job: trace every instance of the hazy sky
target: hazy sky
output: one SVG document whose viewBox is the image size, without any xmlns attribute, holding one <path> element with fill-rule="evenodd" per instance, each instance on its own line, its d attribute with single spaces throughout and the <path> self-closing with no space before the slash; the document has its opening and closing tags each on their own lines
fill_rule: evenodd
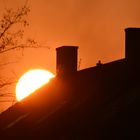
<svg viewBox="0 0 140 140">
<path fill-rule="evenodd" d="M 140 23 L 140 10 L 139 6 L 140 2 L 139 0 L 60 0 L 29 0 L 29 4 L 31 8 L 31 12 L 29 16 L 30 25 L 27 32 L 31 36 L 43 44 L 51 47 L 50 52 L 46 51 L 45 54 L 43 52 L 43 59 L 46 58 L 43 62 L 49 69 L 55 72 L 55 48 L 64 45 L 79 45 L 79 58 L 82 58 L 81 65 L 81 69 L 90 66 L 94 66 L 100 58 L 104 63 L 124 57 L 124 28 L 129 27 L 139 27 Z M 25 0 L 0 0 L 1 7 L 13 7 L 13 8 L 21 6 Z M 38 57 L 42 57 L 37 54 L 38 50 L 34 55 L 38 63 Z M 27 65 L 29 61 L 26 61 Z"/>
<path fill-rule="evenodd" d="M 55 73 L 55 48 L 64 45 L 79 45 L 79 59 L 82 58 L 81 65 L 81 69 L 89 67 L 94 66 L 99 59 L 104 63 L 122 58 L 124 57 L 124 28 L 129 27 L 140 27 L 140 0 L 60 0 L 29 0 L 29 4 L 31 8 L 31 11 L 28 18 L 29 18 L 30 25 L 28 29 L 26 30 L 26 34 L 41 42 L 41 44 L 51 47 L 50 50 L 41 49 L 37 50 L 25 50 L 23 58 L 22 56 L 18 65 L 13 65 L 10 70 L 18 75 L 22 74 L 27 70 L 31 68 L 46 68 Z M 26 0 L 0 0 L 0 16 L 3 14 L 4 8 L 16 8 L 21 6 Z"/>
</svg>

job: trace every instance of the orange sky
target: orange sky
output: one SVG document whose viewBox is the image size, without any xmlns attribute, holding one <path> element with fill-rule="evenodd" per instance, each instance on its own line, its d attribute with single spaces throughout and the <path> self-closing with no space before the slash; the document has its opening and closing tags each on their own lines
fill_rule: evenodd
<svg viewBox="0 0 140 140">
<path fill-rule="evenodd" d="M 43 44 L 48 46 L 52 49 L 49 50 L 45 49 L 40 49 L 36 50 L 28 49 L 24 51 L 24 56 L 18 55 L 18 57 L 21 57 L 18 64 L 13 64 L 9 66 L 9 73 L 14 72 L 19 76 L 29 69 L 34 68 L 46 68 L 55 73 L 55 48 L 64 45 L 79 45 L 79 59 L 82 58 L 81 65 L 81 69 L 92 66 L 94 66 L 99 59 L 104 63 L 122 58 L 124 55 L 124 28 L 129 27 L 140 27 L 140 7 L 139 9 L 140 1 L 138 0 L 60 0 L 29 0 L 29 4 L 31 8 L 31 11 L 29 15 L 29 21 L 30 25 L 25 33 Z M 15 8 L 21 6 L 25 0 L 0 0 L 0 17 L 2 14 L 4 9 L 9 7 Z M 15 53 L 13 53 L 14 58 Z M 5 57 L 9 59 L 9 57 Z"/>
</svg>

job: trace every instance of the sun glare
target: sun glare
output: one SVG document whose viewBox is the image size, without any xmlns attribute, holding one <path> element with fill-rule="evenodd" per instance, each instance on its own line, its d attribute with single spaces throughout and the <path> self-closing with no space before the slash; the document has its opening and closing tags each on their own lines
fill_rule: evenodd
<svg viewBox="0 0 140 140">
<path fill-rule="evenodd" d="M 46 70 L 40 69 L 34 69 L 36 70 L 32 70 L 28 71 L 22 76 L 21 77 L 17 83 L 16 88 L 16 97 L 18 101 L 20 101 L 26 97 L 31 94 L 39 88 L 45 84 L 49 82 L 50 79 L 54 77 L 54 75 L 50 72 Z"/>
</svg>

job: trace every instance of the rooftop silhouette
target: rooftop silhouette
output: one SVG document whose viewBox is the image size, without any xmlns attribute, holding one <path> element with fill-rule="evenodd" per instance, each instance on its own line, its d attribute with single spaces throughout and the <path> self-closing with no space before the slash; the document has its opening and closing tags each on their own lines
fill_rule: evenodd
<svg viewBox="0 0 140 140">
<path fill-rule="evenodd" d="M 89 139 L 100 140 L 105 139 L 109 140 L 116 139 L 123 140 L 128 138 L 135 139 L 139 139 L 140 113 L 139 109 L 140 105 L 140 98 L 139 94 L 140 90 L 140 71 L 139 73 L 140 65 L 139 59 L 140 45 L 140 28 L 125 28 L 126 39 L 125 40 L 126 44 L 125 49 L 126 49 L 125 58 L 119 60 L 104 64 L 100 60 L 96 66 L 77 71 L 77 56 L 78 46 L 63 46 L 56 49 L 57 55 L 56 68 L 57 74 L 56 78 L 52 79 L 49 84 L 46 85 L 27 98 L 11 107 L 0 115 L 0 137 L 4 139 L 9 139 L 14 138 L 15 140 L 23 138 L 30 139 L 49 139 L 54 140 L 58 139 L 65 140 L 91 140 Z"/>
</svg>

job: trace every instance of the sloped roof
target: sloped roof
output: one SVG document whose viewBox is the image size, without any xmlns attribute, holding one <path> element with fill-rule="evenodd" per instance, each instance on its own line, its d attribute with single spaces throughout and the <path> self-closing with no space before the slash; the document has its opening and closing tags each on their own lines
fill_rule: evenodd
<svg viewBox="0 0 140 140">
<path fill-rule="evenodd" d="M 79 139 L 122 139 L 128 137 L 138 137 L 139 118 L 139 109 L 140 105 L 139 100 L 140 99 L 139 92 L 140 81 L 136 78 L 133 72 L 128 70 L 125 59 L 120 60 L 116 61 L 110 63 L 99 66 L 93 67 L 79 71 L 74 75 L 66 79 L 55 77 L 51 82 L 40 89 L 33 94 L 22 101 L 17 103 L 4 112 L 0 116 L 0 134 L 1 138 L 9 139 L 10 138 L 19 139 L 23 138 L 36 139 L 62 139 L 74 140 Z"/>
</svg>

